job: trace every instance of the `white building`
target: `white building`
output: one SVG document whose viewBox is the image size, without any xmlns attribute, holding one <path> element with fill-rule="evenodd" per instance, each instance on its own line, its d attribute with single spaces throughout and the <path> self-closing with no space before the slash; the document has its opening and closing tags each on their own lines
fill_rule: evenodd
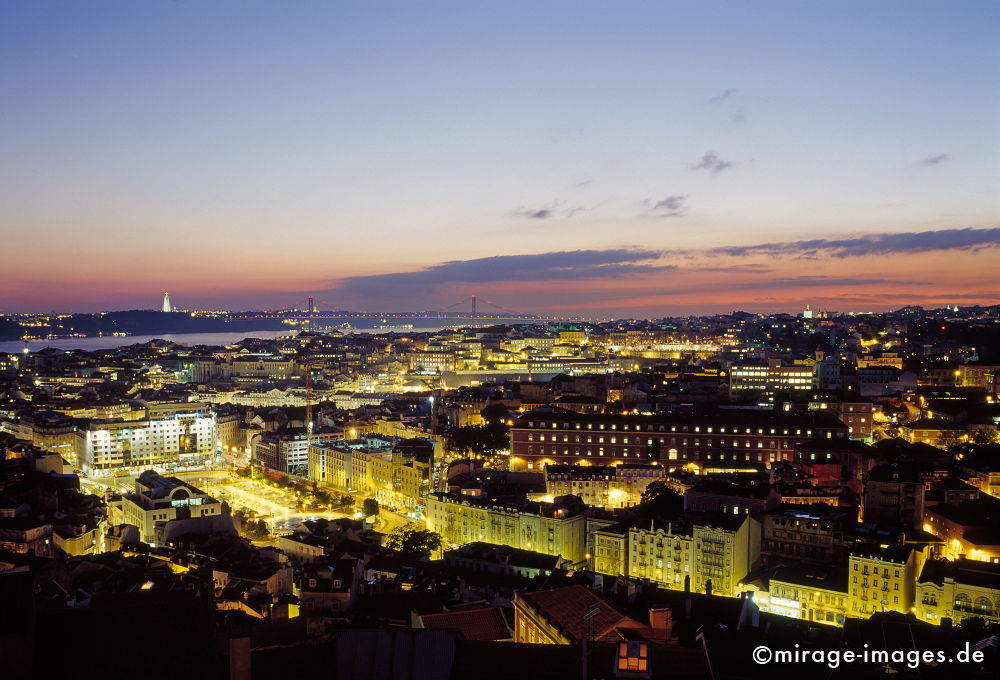
<svg viewBox="0 0 1000 680">
<path fill-rule="evenodd" d="M 136 526 L 144 542 L 151 543 L 155 541 L 157 524 L 177 519 L 186 519 L 222 514 L 222 504 L 199 489 L 175 477 L 164 477 L 152 470 L 146 470 L 136 480 L 134 493 L 124 495 L 122 499 L 122 510 L 124 523 Z"/>
<path fill-rule="evenodd" d="M 195 403 L 192 410 L 178 410 L 168 414 L 158 414 L 135 420 L 93 420 L 76 431 L 76 451 L 79 464 L 87 475 L 95 475 L 139 470 L 151 467 L 175 464 L 196 464 L 208 456 L 214 455 L 216 446 L 216 425 L 215 414 Z"/>
</svg>

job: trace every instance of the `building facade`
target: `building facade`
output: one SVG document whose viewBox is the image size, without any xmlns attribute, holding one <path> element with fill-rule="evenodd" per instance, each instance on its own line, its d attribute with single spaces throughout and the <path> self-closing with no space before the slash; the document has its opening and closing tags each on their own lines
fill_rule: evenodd
<svg viewBox="0 0 1000 680">
<path fill-rule="evenodd" d="M 644 465 L 630 464 L 615 466 L 595 466 L 549 465 L 545 467 L 546 494 L 553 497 L 570 494 L 580 496 L 584 503 L 589 506 L 616 508 L 634 506 L 641 502 L 643 492 L 650 483 L 664 479 L 664 468 L 659 465 Z"/>
<path fill-rule="evenodd" d="M 582 513 L 582 504 L 575 497 L 559 497 L 552 503 L 536 503 L 509 504 L 488 499 L 435 492 L 426 501 L 426 520 L 427 528 L 440 534 L 446 545 L 459 546 L 475 542 L 493 543 L 562 557 L 574 564 L 582 564 L 586 559 L 586 519 Z"/>
<path fill-rule="evenodd" d="M 210 410 L 202 407 L 195 409 L 143 418 L 136 420 L 90 420 L 75 432 L 77 458 L 86 475 L 98 475 L 175 464 L 195 464 L 214 454 L 216 449 L 215 415 Z"/>
<path fill-rule="evenodd" d="M 720 513 L 690 513 L 681 521 L 643 527 L 632 527 L 628 533 L 628 577 L 644 578 L 672 589 L 690 589 L 697 592 L 710 592 L 734 597 L 740 592 L 739 583 L 758 561 L 760 552 L 760 523 L 748 515 L 724 515 Z"/>
<path fill-rule="evenodd" d="M 894 611 L 908 614 L 914 605 L 916 580 L 924 561 L 924 552 L 909 547 L 897 548 L 883 548 L 872 546 L 859 546 L 851 549 L 849 559 L 850 617 L 866 618 L 877 612 Z"/>
<path fill-rule="evenodd" d="M 916 585 L 916 614 L 919 619 L 939 625 L 943 619 L 950 618 L 956 626 L 964 619 L 981 618 L 988 624 L 1000 624 L 1000 565 L 972 560 L 961 559 L 956 561 L 930 560 L 925 562 Z"/>
<path fill-rule="evenodd" d="M 122 511 L 124 522 L 137 527 L 143 541 L 149 543 L 155 542 L 157 524 L 167 522 L 171 520 L 222 514 L 222 503 L 191 485 L 175 477 L 164 477 L 151 470 L 146 470 L 135 481 L 135 492 L 122 496 Z"/>
<path fill-rule="evenodd" d="M 652 415 L 584 414 L 548 408 L 525 413 L 511 427 L 511 470 L 541 470 L 549 464 L 587 465 L 660 464 L 670 469 L 692 463 L 701 467 L 734 467 L 756 464 L 770 465 L 780 460 L 792 460 L 796 444 L 813 439 L 847 438 L 847 427 L 836 418 L 824 412 L 793 414 L 739 410 L 721 410 L 687 415 Z"/>
</svg>

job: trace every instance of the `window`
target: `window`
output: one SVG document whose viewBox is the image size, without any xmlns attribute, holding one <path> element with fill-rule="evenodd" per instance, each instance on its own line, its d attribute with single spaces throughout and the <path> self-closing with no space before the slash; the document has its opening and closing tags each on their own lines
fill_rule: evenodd
<svg viewBox="0 0 1000 680">
<path fill-rule="evenodd" d="M 648 668 L 648 643 L 643 641 L 636 641 L 634 642 L 623 642 L 619 643 L 617 666 L 618 671 L 646 672 Z"/>
</svg>

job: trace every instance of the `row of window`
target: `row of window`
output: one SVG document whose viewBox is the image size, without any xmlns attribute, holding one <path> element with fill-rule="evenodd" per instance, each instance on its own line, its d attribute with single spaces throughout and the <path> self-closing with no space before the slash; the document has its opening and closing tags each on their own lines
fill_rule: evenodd
<svg viewBox="0 0 1000 680">
<path fill-rule="evenodd" d="M 618 430 L 618 424 L 612 423 L 606 428 L 604 423 L 585 423 L 562 423 L 554 422 L 529 421 L 527 424 L 529 428 L 534 428 L 590 430 Z M 671 425 L 668 430 L 666 425 L 632 425 L 631 430 L 636 432 L 643 431 L 676 432 L 713 433 L 715 426 L 687 425 Z M 760 435 L 769 434 L 774 435 L 778 434 L 777 428 L 767 428 L 767 433 L 764 428 L 756 428 L 756 434 Z M 740 427 L 729 427 L 729 434 L 741 434 Z M 744 427 L 742 434 L 755 434 L 752 427 Z M 791 430 L 782 427 L 781 434 L 791 436 Z M 794 436 L 803 436 L 803 430 L 799 428 L 794 430 Z M 724 425 L 717 428 L 719 433 L 726 433 L 727 429 Z M 811 437 L 813 433 L 811 429 L 805 429 L 805 436 Z M 620 429 L 626 431 L 630 430 L 629 424 L 623 424 Z"/>
</svg>

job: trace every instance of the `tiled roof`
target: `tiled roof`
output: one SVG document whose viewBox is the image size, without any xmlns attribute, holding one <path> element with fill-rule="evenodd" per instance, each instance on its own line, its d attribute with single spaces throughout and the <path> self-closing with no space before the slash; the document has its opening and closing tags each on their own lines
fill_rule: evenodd
<svg viewBox="0 0 1000 680">
<path fill-rule="evenodd" d="M 518 593 L 517 598 L 532 608 L 568 637 L 575 640 L 581 639 L 585 636 L 598 636 L 624 621 L 626 617 L 584 586 L 576 585 L 563 588 L 533 592 Z M 584 617 L 595 609 L 599 611 L 584 622 Z"/>
<path fill-rule="evenodd" d="M 488 641 L 509 639 L 513 636 L 500 607 L 483 607 L 472 609 L 424 615 L 420 618 L 424 628 L 437 629 L 451 629 L 458 630 L 466 640 Z"/>
</svg>

